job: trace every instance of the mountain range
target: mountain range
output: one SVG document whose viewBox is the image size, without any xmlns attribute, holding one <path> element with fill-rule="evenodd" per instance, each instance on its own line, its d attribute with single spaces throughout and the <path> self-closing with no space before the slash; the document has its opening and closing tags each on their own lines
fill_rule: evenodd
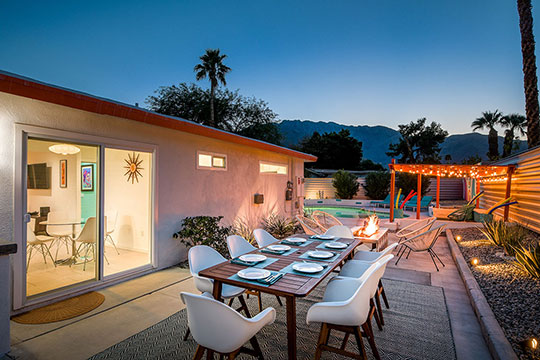
<svg viewBox="0 0 540 360">
<path fill-rule="evenodd" d="M 316 131 L 320 133 L 333 132 L 337 132 L 343 129 L 349 130 L 352 136 L 363 143 L 363 157 L 382 164 L 388 164 L 391 159 L 385 154 L 388 150 L 389 144 L 398 142 L 401 134 L 396 130 L 385 126 L 351 125 L 344 125 L 333 122 L 318 122 L 307 120 L 282 120 L 278 125 L 279 129 L 284 137 L 283 144 L 288 147 L 295 146 L 304 138 L 310 136 Z M 441 147 L 441 158 L 445 159 L 446 155 L 450 155 L 453 162 L 458 163 L 467 158 L 474 155 L 480 156 L 483 160 L 487 160 L 488 144 L 487 135 L 476 133 L 461 134 L 449 135 Z M 527 148 L 527 141 L 519 140 L 519 150 L 523 150 Z M 499 136 L 499 150 L 502 154 L 503 141 L 503 137 Z"/>
</svg>

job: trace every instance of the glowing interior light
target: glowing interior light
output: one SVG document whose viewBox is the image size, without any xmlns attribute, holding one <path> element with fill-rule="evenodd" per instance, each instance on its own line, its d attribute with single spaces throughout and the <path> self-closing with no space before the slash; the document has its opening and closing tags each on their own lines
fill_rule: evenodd
<svg viewBox="0 0 540 360">
<path fill-rule="evenodd" d="M 54 144 L 56 145 L 52 145 L 49 147 L 49 151 L 50 151 L 57 154 L 66 155 L 72 155 L 80 152 L 80 148 L 76 146 L 69 144 Z"/>
</svg>

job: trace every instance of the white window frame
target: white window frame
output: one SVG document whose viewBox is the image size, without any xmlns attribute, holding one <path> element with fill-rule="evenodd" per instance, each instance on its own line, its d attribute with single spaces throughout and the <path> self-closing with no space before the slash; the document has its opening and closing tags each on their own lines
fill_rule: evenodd
<svg viewBox="0 0 540 360">
<path fill-rule="evenodd" d="M 196 160 L 196 165 L 197 169 L 204 170 L 223 171 L 227 171 L 228 167 L 228 159 L 226 154 L 223 154 L 211 152 L 201 151 L 197 151 Z M 199 157 L 200 155 L 204 155 L 211 156 L 211 160 L 212 166 L 208 167 L 199 165 Z M 213 166 L 213 158 L 216 157 L 224 158 L 225 163 L 225 167 L 217 167 Z"/>
<path fill-rule="evenodd" d="M 259 174 L 266 175 L 270 175 L 287 176 L 289 173 L 289 165 L 284 163 L 271 162 L 269 161 L 260 160 L 259 163 Z M 286 171 L 285 174 L 276 173 L 270 172 L 265 172 L 261 171 L 261 165 L 264 165 L 262 164 L 267 165 L 281 166 L 285 167 Z"/>
</svg>

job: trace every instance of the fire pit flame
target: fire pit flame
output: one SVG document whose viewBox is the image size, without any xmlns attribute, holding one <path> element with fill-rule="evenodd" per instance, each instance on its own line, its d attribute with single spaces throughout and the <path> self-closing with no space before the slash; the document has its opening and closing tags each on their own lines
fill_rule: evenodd
<svg viewBox="0 0 540 360">
<path fill-rule="evenodd" d="M 378 232 L 379 228 L 379 218 L 374 214 L 367 217 L 367 218 L 364 223 L 364 226 L 357 230 L 354 235 L 356 236 L 360 236 L 369 237 L 373 235 Z"/>
</svg>

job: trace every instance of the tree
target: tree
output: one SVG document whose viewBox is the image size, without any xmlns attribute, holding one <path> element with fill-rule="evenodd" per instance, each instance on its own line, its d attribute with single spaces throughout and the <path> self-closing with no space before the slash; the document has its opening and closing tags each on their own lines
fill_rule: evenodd
<svg viewBox="0 0 540 360">
<path fill-rule="evenodd" d="M 489 129 L 488 140 L 488 144 L 489 146 L 487 155 L 490 160 L 494 160 L 498 159 L 499 155 L 498 144 L 498 133 L 494 126 L 500 123 L 502 117 L 502 113 L 497 110 L 495 112 L 487 111 L 483 112 L 482 116 L 473 121 L 471 125 L 474 131 L 485 128 Z"/>
<path fill-rule="evenodd" d="M 359 184 L 356 176 L 344 170 L 340 170 L 334 174 L 332 183 L 336 191 L 336 197 L 340 199 L 351 199 L 355 196 L 359 189 Z"/>
<path fill-rule="evenodd" d="M 503 149 L 503 157 L 509 156 L 514 148 L 514 141 L 516 138 L 516 131 L 523 136 L 526 134 L 525 129 L 527 125 L 527 120 L 525 116 L 518 114 L 509 114 L 501 118 L 501 125 L 507 128 L 505 131 L 505 135 Z"/>
<path fill-rule="evenodd" d="M 408 173 L 402 172 L 398 172 L 396 175 L 396 189 L 402 189 L 402 195 L 407 196 L 411 190 L 417 191 L 417 174 Z M 430 177 L 428 176 L 422 175 L 421 194 L 422 198 L 427 193 L 430 187 Z"/>
<path fill-rule="evenodd" d="M 220 53 L 220 49 L 207 49 L 204 55 L 200 56 L 201 63 L 196 65 L 193 70 L 196 72 L 196 78 L 198 81 L 208 77 L 210 81 L 210 126 L 216 126 L 215 120 L 214 101 L 215 90 L 220 81 L 225 86 L 226 84 L 225 75 L 232 70 L 227 66 L 223 64 L 223 60 L 228 56 Z"/>
<path fill-rule="evenodd" d="M 537 78 L 537 74 L 535 50 L 535 43 L 533 31 L 533 19 L 531 9 L 531 0 L 517 0 L 517 5 L 520 21 L 519 21 L 521 37 L 522 58 L 524 78 L 524 88 L 526 105 L 527 129 L 527 139 L 529 148 L 540 144 L 540 123 Z"/>
<path fill-rule="evenodd" d="M 176 85 L 161 87 L 155 91 L 156 95 L 147 97 L 146 102 L 151 110 L 163 114 L 179 117 L 206 125 L 210 125 L 211 113 L 211 107 L 210 103 L 211 95 L 210 91 L 203 89 L 195 84 L 180 83 Z M 215 113 L 214 126 L 221 129 L 238 133 L 256 124 L 267 124 L 275 122 L 277 114 L 272 111 L 264 101 L 251 97 L 244 97 L 237 92 L 226 89 L 215 89 L 214 107 Z"/>
<path fill-rule="evenodd" d="M 379 171 L 370 173 L 365 177 L 365 184 L 362 185 L 365 191 L 366 196 L 372 199 L 381 200 L 385 198 L 388 194 L 390 190 L 391 174 L 387 171 Z"/>
<path fill-rule="evenodd" d="M 358 170 L 362 157 L 362 143 L 351 136 L 349 130 L 343 129 L 338 132 L 332 132 L 321 135 L 316 131 L 311 136 L 304 139 L 300 142 L 299 150 L 317 156 L 318 160 L 314 163 L 306 164 L 308 166 L 321 169 L 339 169 Z"/>
<path fill-rule="evenodd" d="M 389 145 L 389 150 L 386 154 L 392 157 L 396 157 L 400 156 L 399 163 L 439 163 L 440 159 L 439 155 L 441 150 L 440 146 L 444 141 L 448 135 L 447 131 L 443 130 L 440 124 L 433 122 L 428 126 L 426 126 L 427 118 L 422 118 L 404 125 L 399 125 L 399 130 L 401 137 L 398 143 Z"/>
<path fill-rule="evenodd" d="M 282 139 L 283 141 L 283 136 L 280 131 L 278 127 L 275 123 L 256 123 L 238 132 L 238 134 L 248 137 L 264 141 L 278 145 L 281 145 Z"/>
<path fill-rule="evenodd" d="M 473 165 L 478 164 L 482 162 L 482 158 L 477 154 L 473 155 L 472 155 L 462 161 L 461 163 L 465 165 Z"/>
<path fill-rule="evenodd" d="M 365 159 L 361 161 L 360 162 L 358 169 L 359 170 L 367 170 L 384 171 L 385 169 L 385 167 L 379 163 L 376 163 L 369 159 Z"/>
</svg>

